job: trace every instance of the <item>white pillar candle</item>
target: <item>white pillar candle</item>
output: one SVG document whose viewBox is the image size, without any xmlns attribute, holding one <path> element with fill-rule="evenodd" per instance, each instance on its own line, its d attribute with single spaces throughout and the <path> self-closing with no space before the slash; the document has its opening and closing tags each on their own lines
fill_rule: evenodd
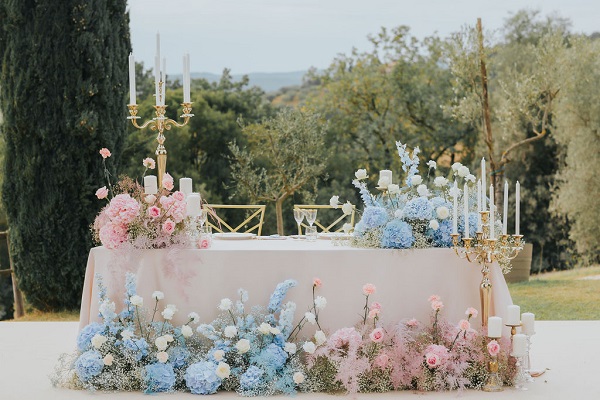
<svg viewBox="0 0 600 400">
<path fill-rule="evenodd" d="M 464 216 L 465 224 L 464 237 L 468 238 L 470 237 L 469 226 L 469 212 L 468 199 L 469 197 L 468 186 L 466 182 L 464 185 L 463 200 L 464 198 Z"/>
<path fill-rule="evenodd" d="M 503 203 L 504 201 L 503 208 L 503 232 L 502 232 L 505 236 L 507 233 L 507 225 L 508 205 L 508 183 L 509 182 L 505 181 L 504 190 L 504 196 Z"/>
<path fill-rule="evenodd" d="M 191 178 L 183 177 L 185 178 L 180 178 L 179 183 L 179 187 L 180 191 L 184 193 L 185 197 L 191 194 L 193 190 L 192 185 L 192 180 Z"/>
<path fill-rule="evenodd" d="M 495 214 L 494 193 L 494 186 L 490 184 L 490 191 L 489 189 L 490 199 L 490 209 L 489 216 L 490 214 L 489 224 L 490 222 L 489 231 L 489 235 L 490 239 L 495 239 Z"/>
<path fill-rule="evenodd" d="M 453 233 L 456 234 L 458 233 L 457 226 L 457 218 L 458 198 L 458 191 L 457 182 L 455 179 L 454 183 L 454 187 L 453 206 Z"/>
<path fill-rule="evenodd" d="M 502 317 L 493 316 L 488 318 L 488 332 L 487 336 L 491 338 L 500 338 L 502 335 Z"/>
<path fill-rule="evenodd" d="M 516 205 L 515 226 L 515 235 L 519 235 L 520 233 L 520 184 L 517 180 L 516 187 Z"/>
<path fill-rule="evenodd" d="M 517 334 L 513 336 L 512 347 L 512 351 L 511 355 L 514 357 L 521 357 L 525 356 L 526 352 L 526 335 L 522 334 Z"/>
<path fill-rule="evenodd" d="M 157 177 L 153 175 L 148 175 L 144 177 L 144 190 L 145 194 L 156 194 L 158 191 L 157 181 Z"/>
<path fill-rule="evenodd" d="M 201 209 L 201 197 L 199 193 L 190 193 L 187 197 L 187 202 L 186 207 L 187 215 L 191 217 L 196 217 L 200 215 Z"/>
<path fill-rule="evenodd" d="M 509 305 L 507 308 L 507 313 L 506 324 L 509 325 L 518 325 L 521 323 L 520 318 L 520 307 L 517 305 Z"/>
<path fill-rule="evenodd" d="M 129 83 L 130 99 L 129 104 L 133 105 L 136 104 L 136 91 L 135 68 L 135 61 L 134 57 L 132 53 L 130 53 L 129 58 Z"/>
<path fill-rule="evenodd" d="M 477 212 L 478 220 L 477 231 L 482 231 L 482 227 L 481 216 L 480 212 L 482 211 L 481 208 L 481 201 L 482 193 L 481 180 L 478 180 L 477 185 Z"/>
<path fill-rule="evenodd" d="M 534 326 L 535 320 L 535 315 L 532 313 L 524 313 L 521 315 L 522 327 L 522 333 L 529 336 L 535 334 L 535 330 Z"/>
<path fill-rule="evenodd" d="M 482 211 L 486 211 L 487 207 L 486 206 L 486 193 L 485 195 L 486 187 L 486 173 L 485 158 L 482 158 L 481 163 L 481 171 L 482 191 Z"/>
</svg>

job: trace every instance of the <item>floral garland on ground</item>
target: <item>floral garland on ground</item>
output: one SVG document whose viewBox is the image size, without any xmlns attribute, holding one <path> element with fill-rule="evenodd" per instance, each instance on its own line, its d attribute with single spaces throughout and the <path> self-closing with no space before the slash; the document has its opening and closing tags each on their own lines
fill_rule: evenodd
<svg viewBox="0 0 600 400">
<path fill-rule="evenodd" d="M 136 294 L 135 275 L 127 274 L 124 309 L 117 315 L 114 302 L 106 297 L 106 289 L 98 276 L 101 323 L 91 323 L 79 332 L 76 353 L 62 356 L 51 379 L 54 386 L 67 388 L 109 391 L 143 391 L 147 393 L 186 391 L 196 394 L 211 394 L 221 390 L 235 391 L 242 396 L 292 395 L 298 392 L 363 393 L 410 389 L 424 391 L 481 388 L 487 376 L 486 363 L 490 356 L 497 356 L 501 378 L 510 385 L 515 374 L 515 360 L 509 356 L 509 340 L 491 341 L 470 326 L 470 319 L 477 317 L 477 310 L 468 307 L 465 318 L 455 326 L 441 317 L 444 305 L 439 297 L 434 295 L 429 298 L 432 309 L 430 325 L 412 319 L 385 326 L 380 323 L 383 306 L 376 302 L 368 303 L 377 290 L 373 284 L 363 286 L 365 302 L 363 319 L 355 326 L 341 328 L 328 335 L 321 329 L 319 314 L 328 301 L 315 293 L 323 284 L 317 277 L 313 282 L 312 305 L 294 326 L 296 305 L 289 301 L 284 304 L 286 293 L 297 284 L 291 279 L 278 284 L 267 306 L 248 308 L 248 293 L 240 288 L 236 302 L 223 298 L 218 306 L 222 314 L 210 324 L 199 324 L 199 314 L 190 313 L 185 324 L 178 326 L 171 324 L 178 307 L 169 303 L 163 307 L 164 293 L 157 291 L 152 294 L 152 308 L 144 309 L 144 299 Z M 298 339 L 305 324 L 315 325 L 316 333 L 309 339 Z M 195 334 L 192 324 L 198 324 Z"/>
</svg>

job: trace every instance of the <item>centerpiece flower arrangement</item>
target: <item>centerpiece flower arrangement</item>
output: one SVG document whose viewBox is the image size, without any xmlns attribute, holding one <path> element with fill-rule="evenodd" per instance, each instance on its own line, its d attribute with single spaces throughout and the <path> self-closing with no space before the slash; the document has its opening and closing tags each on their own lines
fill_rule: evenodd
<svg viewBox="0 0 600 400">
<path fill-rule="evenodd" d="M 94 241 L 110 249 L 115 249 L 130 245 L 136 248 L 162 248 L 177 245 L 186 246 L 189 240 L 188 227 L 186 221 L 186 199 L 184 193 L 179 191 L 173 191 L 174 187 L 173 179 L 167 172 L 164 176 L 160 190 L 155 194 L 145 194 L 142 186 L 127 176 L 123 177 L 116 185 L 111 185 L 110 176 L 105 164 L 107 158 L 112 155 L 108 149 L 104 148 L 99 151 L 103 159 L 105 176 L 107 180 L 107 185 L 97 190 L 95 195 L 100 199 L 107 199 L 108 203 L 100 212 L 96 218 L 92 227 Z M 142 161 L 145 168 L 144 175 L 147 170 L 155 168 L 155 161 L 149 157 Z"/>
</svg>

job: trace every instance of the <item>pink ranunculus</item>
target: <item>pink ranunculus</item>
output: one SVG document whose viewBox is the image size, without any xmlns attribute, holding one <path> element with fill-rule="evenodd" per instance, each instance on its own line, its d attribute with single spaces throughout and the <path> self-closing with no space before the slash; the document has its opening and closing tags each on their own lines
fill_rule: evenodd
<svg viewBox="0 0 600 400">
<path fill-rule="evenodd" d="M 185 200 L 185 195 L 183 192 L 179 191 L 175 191 L 172 195 L 172 196 L 175 200 L 180 202 Z"/>
<path fill-rule="evenodd" d="M 429 368 L 435 368 L 441 365 L 441 363 L 440 359 L 438 355 L 433 353 L 427 353 L 425 356 L 426 363 Z"/>
<path fill-rule="evenodd" d="M 320 278 L 314 278 L 313 281 L 313 287 L 320 288 L 322 286 L 322 282 Z"/>
<path fill-rule="evenodd" d="M 440 301 L 441 299 L 442 298 L 438 295 L 431 295 L 428 299 L 429 302 Z"/>
<path fill-rule="evenodd" d="M 415 327 L 419 325 L 419 321 L 417 319 L 413 318 L 406 322 L 406 325 L 410 327 Z"/>
<path fill-rule="evenodd" d="M 469 330 L 470 328 L 470 322 L 464 319 L 462 320 L 460 320 L 458 326 L 460 330 L 465 331 Z"/>
<path fill-rule="evenodd" d="M 376 289 L 375 285 L 371 284 L 372 283 L 368 283 L 364 285 L 362 289 L 363 290 L 363 294 L 367 296 L 371 295 L 375 293 Z"/>
<path fill-rule="evenodd" d="M 491 356 L 495 356 L 499 354 L 500 349 L 500 345 L 499 344 L 496 340 L 493 340 L 489 342 L 487 346 L 488 351 Z"/>
<path fill-rule="evenodd" d="M 385 335 L 383 329 L 381 328 L 375 328 L 369 335 L 370 339 L 374 342 L 377 343 L 381 343 L 383 340 Z"/>
<path fill-rule="evenodd" d="M 104 187 L 98 189 L 95 194 L 96 195 L 98 199 L 103 199 L 107 197 L 109 192 L 105 185 Z"/>
<path fill-rule="evenodd" d="M 478 312 L 477 309 L 473 308 L 474 307 L 469 307 L 465 312 L 465 316 L 466 314 L 468 318 L 475 318 L 478 316 Z"/>
<path fill-rule="evenodd" d="M 166 189 L 170 191 L 174 188 L 174 182 L 173 178 L 169 173 L 165 173 L 162 180 L 162 186 Z"/>
<path fill-rule="evenodd" d="M 143 160 L 143 166 L 146 168 L 151 169 L 155 169 L 155 160 L 151 158 L 148 157 Z"/>
<path fill-rule="evenodd" d="M 373 302 L 370 307 L 371 310 L 381 310 L 382 307 L 380 303 L 378 302 Z"/>
<path fill-rule="evenodd" d="M 156 196 L 152 194 L 145 196 L 144 201 L 148 204 L 154 204 L 156 200 Z"/>
<path fill-rule="evenodd" d="M 158 218 L 161 214 L 161 210 L 160 208 L 156 206 L 153 206 L 148 208 L 147 213 L 150 218 L 154 219 Z"/>
<path fill-rule="evenodd" d="M 380 314 L 380 310 L 378 309 L 373 309 L 369 311 L 368 316 L 369 319 L 372 319 L 376 317 Z"/>
<path fill-rule="evenodd" d="M 206 249 L 210 247 L 210 242 L 208 239 L 204 238 L 200 238 L 198 241 L 198 248 L 201 249 Z"/>
<path fill-rule="evenodd" d="M 127 241 L 127 232 L 126 228 L 120 225 L 111 223 L 107 223 L 100 229 L 99 236 L 100 240 L 104 247 L 111 249 L 115 249 L 119 247 L 123 242 Z"/>
<path fill-rule="evenodd" d="M 133 221 L 139 214 L 140 208 L 140 204 L 128 194 L 120 194 L 116 196 L 110 201 L 109 205 L 106 209 L 106 213 L 114 224 L 126 225 Z"/>
<path fill-rule="evenodd" d="M 374 361 L 374 366 L 384 369 L 386 368 L 389 362 L 389 356 L 386 354 L 379 354 Z"/>
<path fill-rule="evenodd" d="M 171 235 L 175 230 L 176 223 L 172 220 L 169 218 L 163 223 L 162 228 L 163 232 L 167 233 L 167 234 Z"/>
<path fill-rule="evenodd" d="M 443 302 L 439 301 L 436 300 L 431 303 L 431 306 L 434 311 L 440 311 L 444 306 Z"/>
<path fill-rule="evenodd" d="M 99 152 L 103 158 L 104 159 L 105 159 L 111 156 L 111 152 L 106 148 L 101 148 Z"/>
</svg>

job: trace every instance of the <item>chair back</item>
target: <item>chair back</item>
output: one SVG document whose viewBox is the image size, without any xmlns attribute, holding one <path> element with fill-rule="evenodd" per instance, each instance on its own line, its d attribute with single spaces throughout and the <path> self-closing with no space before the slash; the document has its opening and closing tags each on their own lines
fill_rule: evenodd
<svg viewBox="0 0 600 400">
<path fill-rule="evenodd" d="M 204 204 L 202 208 L 207 209 L 208 218 L 206 223 L 214 230 L 221 233 L 231 232 L 246 233 L 255 233 L 260 237 L 262 230 L 262 226 L 264 221 L 265 205 L 228 205 Z M 222 219 L 219 215 L 219 211 L 224 209 L 246 210 L 246 219 L 235 227 L 231 224 Z"/>
<path fill-rule="evenodd" d="M 356 207 L 352 204 L 352 213 L 348 215 L 344 214 L 342 210 L 341 205 L 337 210 L 342 214 L 330 224 L 326 225 L 319 218 L 319 214 L 317 211 L 317 218 L 314 223 L 323 233 L 337 232 L 341 232 L 343 229 L 343 225 L 347 220 L 349 216 L 349 222 L 354 228 L 355 221 L 355 217 Z M 294 209 L 300 209 L 304 210 L 306 209 L 329 210 L 336 210 L 330 205 L 316 205 L 294 204 Z M 298 234 L 301 235 L 301 229 L 309 226 L 303 221 L 299 227 Z"/>
</svg>

